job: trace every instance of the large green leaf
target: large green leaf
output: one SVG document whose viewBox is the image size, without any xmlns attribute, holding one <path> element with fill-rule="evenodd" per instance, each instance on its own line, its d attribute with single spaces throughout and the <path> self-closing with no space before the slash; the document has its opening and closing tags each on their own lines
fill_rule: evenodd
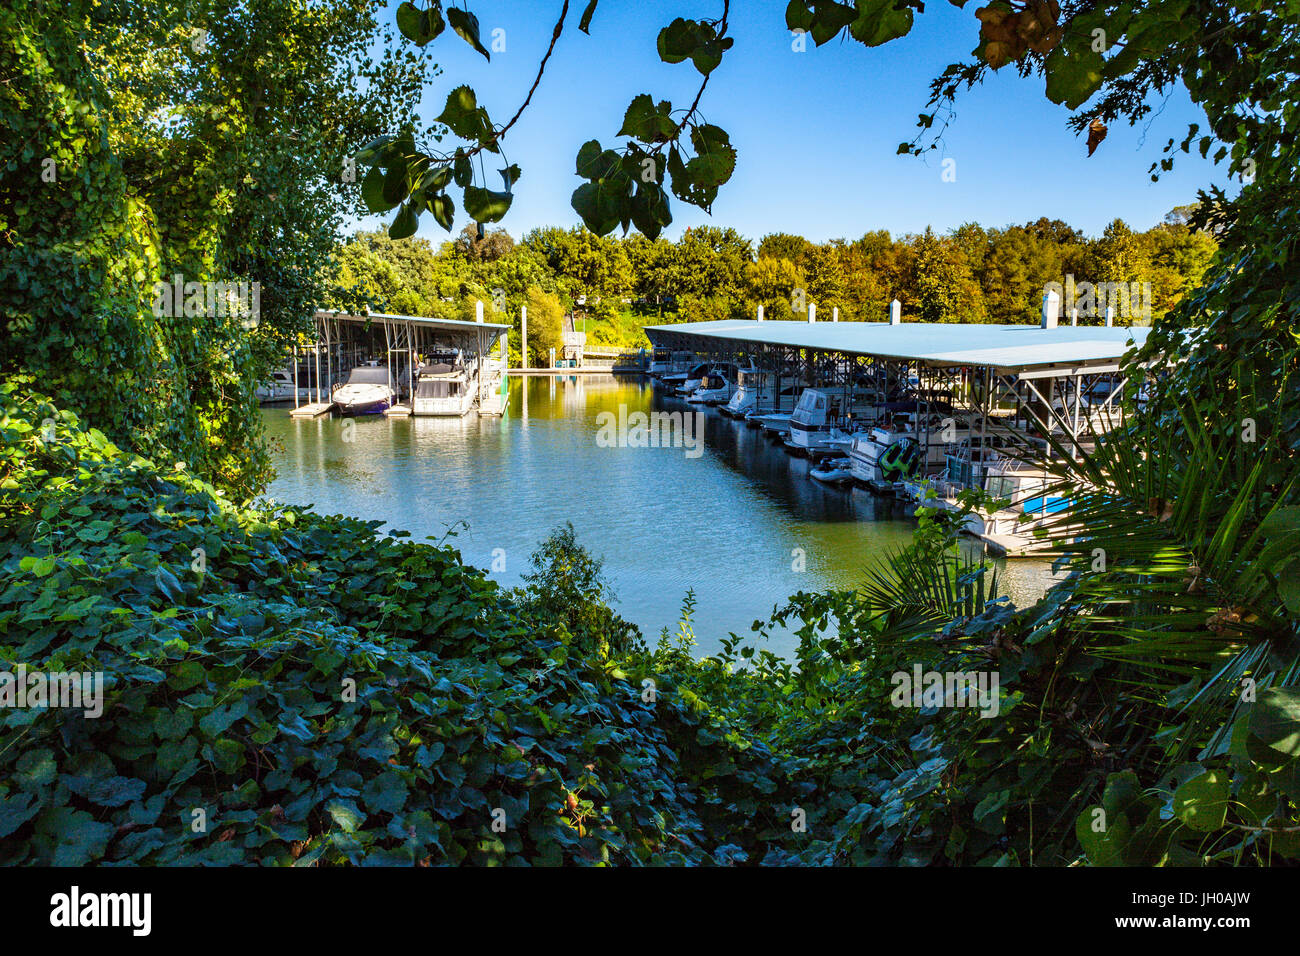
<svg viewBox="0 0 1300 956">
<path fill-rule="evenodd" d="M 628 135 L 647 143 L 665 142 L 673 136 L 677 125 L 671 117 L 671 103 L 665 99 L 656 105 L 649 94 L 640 94 L 632 100 L 625 114 L 623 125 L 618 135 Z"/>
<path fill-rule="evenodd" d="M 1063 44 L 1057 46 L 1048 56 L 1044 65 L 1046 76 L 1046 95 L 1051 101 L 1075 109 L 1080 106 L 1100 88 L 1103 79 L 1104 57 L 1087 46 L 1069 49 Z"/>
<path fill-rule="evenodd" d="M 1209 831 L 1218 829 L 1224 825 L 1230 800 L 1229 782 L 1222 771 L 1208 770 L 1181 784 L 1173 793 L 1173 809 L 1178 818 L 1194 830 Z"/>
<path fill-rule="evenodd" d="M 465 10 L 452 6 L 447 12 L 447 19 L 453 29 L 477 51 L 490 61 L 490 54 L 480 41 L 479 32 L 479 24 L 475 15 Z"/>
<path fill-rule="evenodd" d="M 1252 735 L 1273 750 L 1290 757 L 1300 757 L 1300 690 L 1273 686 L 1265 689 L 1259 693 L 1257 701 L 1251 710 L 1249 728 Z"/>
<path fill-rule="evenodd" d="M 868 46 L 878 46 L 907 34 L 913 25 L 913 12 L 911 8 L 900 4 L 895 0 L 856 0 L 857 15 L 849 27 L 851 36 Z"/>
<path fill-rule="evenodd" d="M 464 189 L 464 207 L 467 214 L 478 222 L 496 222 L 502 219 L 510 207 L 513 198 L 510 193 L 489 190 L 481 187 L 469 186 Z"/>
</svg>

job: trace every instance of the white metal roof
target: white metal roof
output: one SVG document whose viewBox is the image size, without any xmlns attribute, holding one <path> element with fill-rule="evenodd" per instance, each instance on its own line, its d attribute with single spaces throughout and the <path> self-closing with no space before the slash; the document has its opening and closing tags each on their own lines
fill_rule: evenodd
<svg viewBox="0 0 1300 956">
<path fill-rule="evenodd" d="M 490 329 L 499 331 L 509 329 L 510 325 L 497 323 L 456 320 L 380 313 L 354 314 L 338 311 L 317 310 L 316 319 L 333 319 L 346 322 L 363 323 L 370 321 L 379 323 L 390 322 L 403 322 L 425 328 L 455 332 L 467 332 Z"/>
<path fill-rule="evenodd" d="M 1135 326 L 1059 326 L 978 324 L 845 322 L 726 320 L 645 327 L 646 333 L 655 344 L 663 344 L 675 335 L 694 335 L 737 344 L 757 343 L 923 363 L 932 366 L 986 366 L 1008 371 L 1053 367 L 1114 367 L 1129 349 L 1144 344 L 1150 328 Z"/>
</svg>

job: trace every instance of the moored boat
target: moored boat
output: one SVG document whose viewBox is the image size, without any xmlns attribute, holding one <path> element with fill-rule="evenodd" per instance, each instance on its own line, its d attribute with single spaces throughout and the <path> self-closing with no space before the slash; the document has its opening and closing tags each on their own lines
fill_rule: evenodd
<svg viewBox="0 0 1300 956">
<path fill-rule="evenodd" d="M 395 402 L 396 394 L 391 384 L 393 377 L 391 370 L 386 366 L 373 363 L 352 368 L 346 383 L 334 387 L 330 398 L 337 406 L 342 415 L 349 416 L 381 414 Z"/>
</svg>

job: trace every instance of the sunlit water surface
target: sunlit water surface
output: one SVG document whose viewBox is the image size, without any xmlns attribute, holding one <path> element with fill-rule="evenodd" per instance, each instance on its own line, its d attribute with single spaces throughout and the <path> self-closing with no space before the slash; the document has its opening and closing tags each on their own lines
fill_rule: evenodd
<svg viewBox="0 0 1300 956">
<path fill-rule="evenodd" d="M 807 477 L 808 461 L 790 456 L 759 431 L 707 409 L 703 454 L 689 458 L 683 448 L 601 447 L 597 417 L 603 411 L 699 410 L 656 392 L 646 379 L 603 375 L 512 379 L 507 417 L 454 419 L 369 417 L 353 420 L 352 441 L 344 441 L 344 419 L 293 420 L 283 406 L 264 408 L 278 474 L 267 493 L 272 499 L 385 522 L 386 527 L 411 531 L 415 539 L 448 535 L 468 563 L 488 570 L 504 561 L 505 570 L 489 572 L 504 585 L 519 584 L 530 554 L 551 530 L 570 520 L 582 544 L 604 559 L 604 570 L 617 595 L 616 609 L 653 641 L 664 626 L 675 632 L 683 598 L 692 587 L 699 598 L 693 620 L 700 654 L 713 653 L 728 633 L 750 634 L 750 626 L 796 592 L 858 586 L 874 554 L 906 543 L 915 525 L 902 504 L 859 489 L 833 489 Z M 1018 604 L 1034 599 L 1052 580 L 1049 562 L 1016 560 L 1002 569 L 1003 587 Z M 788 655 L 796 642 L 789 633 L 776 631 L 767 647 Z"/>
</svg>

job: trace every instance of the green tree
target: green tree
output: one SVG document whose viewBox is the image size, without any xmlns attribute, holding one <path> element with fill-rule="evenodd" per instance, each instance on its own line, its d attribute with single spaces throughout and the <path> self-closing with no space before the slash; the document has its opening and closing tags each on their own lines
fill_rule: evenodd
<svg viewBox="0 0 1300 956">
<path fill-rule="evenodd" d="M 564 306 L 559 297 L 534 286 L 527 290 L 526 298 L 528 326 L 528 346 L 534 365 L 546 365 L 549 359 L 549 350 L 554 348 L 558 354 L 563 344 L 562 338 Z"/>
<path fill-rule="evenodd" d="M 357 208 L 356 183 L 347 181 L 351 151 L 390 122 L 411 117 L 410 101 L 429 76 L 427 58 L 393 50 L 371 56 L 385 35 L 376 18 L 380 3 L 324 0 L 309 17 L 292 1 L 161 3 L 144 12 L 133 2 L 17 0 L 0 10 L 0 113 L 3 117 L 6 173 L 0 185 L 0 371 L 37 377 L 62 404 L 87 416 L 107 435 L 147 454 L 187 462 L 195 471 L 240 494 L 254 494 L 270 472 L 252 392 L 326 297 L 338 228 Z M 201 305 L 188 316 L 154 286 L 178 275 L 184 283 L 257 282 L 257 317 L 233 317 Z"/>
<path fill-rule="evenodd" d="M 918 308 L 921 320 L 927 322 L 961 322 L 980 321 L 983 314 L 983 301 L 977 284 L 959 249 L 951 242 L 936 237 L 928 227 L 925 233 L 916 242 L 915 272 L 918 295 Z"/>
</svg>

